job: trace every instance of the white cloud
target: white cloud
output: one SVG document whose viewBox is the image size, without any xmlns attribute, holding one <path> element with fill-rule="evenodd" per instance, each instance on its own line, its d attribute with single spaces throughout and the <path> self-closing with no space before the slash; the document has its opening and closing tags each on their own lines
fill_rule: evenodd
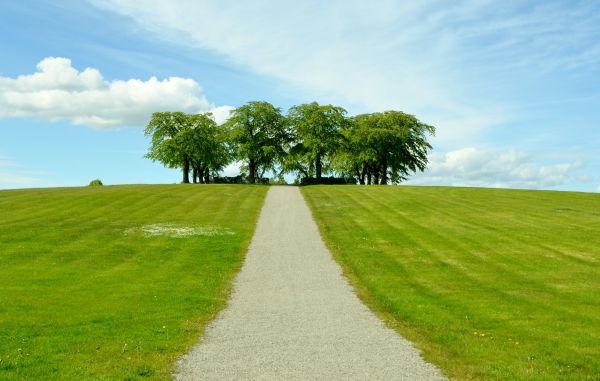
<svg viewBox="0 0 600 381">
<path fill-rule="evenodd" d="M 98 69 L 90 68 L 79 71 L 72 66 L 69 58 L 47 57 L 37 65 L 38 72 L 13 78 L 0 76 L 0 118 L 17 117 L 31 117 L 49 121 L 68 120 L 77 125 L 84 125 L 99 128 L 105 128 L 119 126 L 144 126 L 153 112 L 162 111 L 182 111 L 192 113 L 209 111 L 215 107 L 204 96 L 198 83 L 190 78 L 171 77 L 162 80 L 152 77 L 145 81 L 137 79 L 106 81 Z M 227 107 L 222 106 L 214 109 L 216 117 L 225 118 Z"/>
<path fill-rule="evenodd" d="M 130 17 L 161 37 L 187 44 L 191 41 L 196 46 L 212 49 L 227 56 L 236 63 L 249 67 L 257 72 L 274 76 L 325 94 L 346 94 L 350 101 L 356 101 L 371 107 L 396 107 L 399 100 L 411 103 L 411 98 L 423 98 L 445 103 L 432 89 L 437 89 L 443 79 L 426 75 L 428 62 L 412 63 L 408 60 L 402 60 L 402 75 L 398 75 L 398 58 L 390 59 L 390 51 L 397 39 L 405 40 L 405 36 L 387 35 L 388 40 L 383 42 L 381 32 L 390 33 L 398 12 L 389 12 L 391 4 L 380 4 L 372 7 L 348 3 L 341 4 L 304 2 L 291 7 L 284 2 L 260 3 L 261 4 L 237 2 L 233 6 L 217 2 L 175 2 L 153 1 L 146 2 L 144 8 L 127 1 L 110 0 L 93 2 Z M 370 27 L 376 24 L 380 27 L 376 29 Z M 412 6 L 401 6 L 407 10 Z"/>
<path fill-rule="evenodd" d="M 145 1 L 143 7 L 129 0 L 90 0 L 96 5 L 129 17 L 157 37 L 218 52 L 235 64 L 280 79 L 320 101 L 342 102 L 358 113 L 393 108 L 415 113 L 420 118 L 439 127 L 437 141 L 456 148 L 464 145 L 464 139 L 477 140 L 477 134 L 492 126 L 514 119 L 514 88 L 531 76 L 531 67 L 537 72 L 587 67 L 599 61 L 596 28 L 598 18 L 583 5 L 577 7 L 550 5 L 530 7 L 481 1 L 459 1 L 450 3 L 431 0 L 415 2 L 384 1 L 368 2 L 357 0 L 287 2 L 283 1 L 242 2 L 218 1 Z"/>
<path fill-rule="evenodd" d="M 213 118 L 216 122 L 217 124 L 221 124 L 225 122 L 229 119 L 231 113 L 235 108 L 231 106 L 227 105 L 223 105 L 225 106 L 220 106 L 212 109 L 211 112 L 213 116 Z"/>
<path fill-rule="evenodd" d="M 575 178 L 582 177 L 576 172 L 583 167 L 582 162 L 578 161 L 554 164 L 539 164 L 523 152 L 515 150 L 499 151 L 483 150 L 470 147 L 442 154 L 431 154 L 429 165 L 424 173 L 416 174 L 407 182 L 408 184 L 470 186 L 538 189 L 555 187 L 566 184 Z"/>
<path fill-rule="evenodd" d="M 221 176 L 232 177 L 237 176 L 241 173 L 241 169 L 242 163 L 240 162 L 233 162 L 225 167 L 220 173 Z"/>
</svg>

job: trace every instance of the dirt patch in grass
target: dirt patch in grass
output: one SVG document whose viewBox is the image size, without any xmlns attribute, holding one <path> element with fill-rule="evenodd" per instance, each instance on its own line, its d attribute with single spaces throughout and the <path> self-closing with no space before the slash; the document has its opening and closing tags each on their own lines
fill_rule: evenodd
<svg viewBox="0 0 600 381">
<path fill-rule="evenodd" d="M 159 223 L 155 224 L 150 224 L 127 229 L 124 232 L 125 235 L 142 235 L 146 237 L 153 237 L 164 236 L 176 238 L 181 238 L 193 236 L 216 236 L 233 235 L 235 234 L 231 229 L 218 226 L 212 226 L 208 225 L 202 226 L 189 226 L 173 223 Z"/>
</svg>

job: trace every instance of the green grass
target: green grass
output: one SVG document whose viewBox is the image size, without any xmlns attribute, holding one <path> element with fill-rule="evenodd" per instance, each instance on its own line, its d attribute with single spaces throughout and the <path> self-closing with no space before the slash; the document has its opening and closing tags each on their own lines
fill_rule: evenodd
<svg viewBox="0 0 600 381">
<path fill-rule="evenodd" d="M 302 189 L 329 247 L 363 300 L 401 334 L 415 342 L 428 360 L 436 364 L 452 379 L 514 380 L 600 380 L 600 194 L 433 187 L 402 187 L 310 186 Z"/>
<path fill-rule="evenodd" d="M 81 379 L 104 380 L 169 379 L 175 360 L 197 341 L 205 325 L 225 304 L 233 277 L 241 266 L 267 187 L 231 185 L 168 185 L 164 186 L 122 186 L 0 191 L 0 379 L 77 380 Z M 166 236 L 146 237 L 139 229 L 142 225 L 168 223 L 184 227 L 207 227 L 227 234 L 199 235 L 177 238 Z"/>
</svg>

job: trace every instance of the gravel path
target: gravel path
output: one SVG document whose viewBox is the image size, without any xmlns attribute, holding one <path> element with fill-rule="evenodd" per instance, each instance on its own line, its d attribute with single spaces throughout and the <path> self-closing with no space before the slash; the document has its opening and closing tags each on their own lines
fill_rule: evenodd
<svg viewBox="0 0 600 381">
<path fill-rule="evenodd" d="M 323 242 L 310 212 L 297 187 L 270 187 L 244 265 L 235 282 L 232 296 L 228 305 L 208 327 L 204 339 L 177 363 L 176 380 L 220 379 L 276 380 L 309 379 L 331 380 L 372 379 L 439 380 L 443 378 L 434 366 L 424 361 L 412 345 L 383 324 L 356 296 Z"/>
</svg>

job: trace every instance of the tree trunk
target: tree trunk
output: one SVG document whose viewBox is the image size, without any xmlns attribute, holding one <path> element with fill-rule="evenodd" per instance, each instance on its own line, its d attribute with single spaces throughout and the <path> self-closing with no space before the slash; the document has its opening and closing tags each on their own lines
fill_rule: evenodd
<svg viewBox="0 0 600 381">
<path fill-rule="evenodd" d="M 202 165 L 198 167 L 197 170 L 198 183 L 202 184 L 204 183 L 203 178 L 203 172 L 204 168 Z"/>
<path fill-rule="evenodd" d="M 251 161 L 250 159 L 248 169 L 249 167 L 249 181 L 251 184 L 255 184 L 256 182 L 256 164 L 252 159 Z"/>
<path fill-rule="evenodd" d="M 366 170 L 366 165 L 363 165 L 363 167 L 359 175 L 359 181 L 360 185 L 365 185 L 365 179 L 367 168 Z"/>
<path fill-rule="evenodd" d="M 370 168 L 367 168 L 367 184 L 370 185 L 372 184 L 372 173 Z"/>
<path fill-rule="evenodd" d="M 322 169 L 321 154 L 317 155 L 315 166 L 316 168 L 316 175 L 317 183 L 321 183 L 322 171 Z"/>
<path fill-rule="evenodd" d="M 376 167 L 374 169 L 374 179 L 373 183 L 376 185 L 380 184 L 379 183 L 379 180 L 380 176 L 379 169 L 380 168 Z"/>
<path fill-rule="evenodd" d="M 183 169 L 182 167 L 183 174 L 183 178 L 182 182 L 186 184 L 189 184 L 189 175 L 190 165 L 189 160 L 185 159 L 183 163 Z"/>
<path fill-rule="evenodd" d="M 360 170 L 357 168 L 355 170 L 356 177 L 358 180 L 360 185 L 364 185 L 364 178 L 361 174 Z"/>
<path fill-rule="evenodd" d="M 198 175 L 198 171 L 197 167 L 193 166 L 192 169 L 192 181 L 195 185 L 197 182 Z"/>
<path fill-rule="evenodd" d="M 387 177 L 387 159 L 384 159 L 381 166 L 381 172 L 382 170 L 381 177 L 381 185 L 387 185 L 388 178 Z"/>
<path fill-rule="evenodd" d="M 209 168 L 206 168 L 204 172 L 204 178 L 205 184 L 209 184 L 210 182 L 210 172 Z"/>
</svg>

